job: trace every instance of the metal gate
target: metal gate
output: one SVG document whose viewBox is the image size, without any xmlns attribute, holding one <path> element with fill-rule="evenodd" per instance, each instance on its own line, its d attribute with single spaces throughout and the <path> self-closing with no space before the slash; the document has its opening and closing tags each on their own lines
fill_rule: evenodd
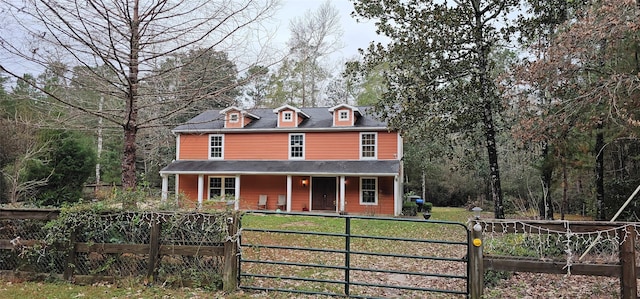
<svg viewBox="0 0 640 299">
<path fill-rule="evenodd" d="M 441 297 L 465 298 L 469 293 L 469 231 L 464 223 L 402 218 L 387 218 L 330 214 L 284 213 L 265 211 L 249 211 L 241 219 L 241 252 L 239 278 L 239 287 L 246 290 L 271 291 L 359 298 L 387 298 L 392 297 L 423 298 L 432 293 L 439 293 Z"/>
</svg>

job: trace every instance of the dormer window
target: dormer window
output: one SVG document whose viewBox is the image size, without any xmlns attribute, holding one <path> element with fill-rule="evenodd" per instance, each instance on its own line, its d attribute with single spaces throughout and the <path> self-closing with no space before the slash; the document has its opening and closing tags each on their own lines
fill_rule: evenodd
<svg viewBox="0 0 640 299">
<path fill-rule="evenodd" d="M 224 128 L 243 128 L 250 123 L 255 120 L 259 120 L 261 118 L 258 116 L 241 109 L 233 106 L 227 108 L 220 111 L 220 114 L 224 115 Z"/>
<path fill-rule="evenodd" d="M 309 115 L 299 109 L 289 105 L 283 105 L 283 106 L 273 109 L 273 112 L 277 114 L 277 128 L 285 127 L 290 128 L 298 127 L 304 120 L 309 119 Z"/>
<path fill-rule="evenodd" d="M 339 113 L 339 120 L 342 121 L 348 121 L 349 119 L 349 110 L 340 110 Z"/>
<path fill-rule="evenodd" d="M 232 123 L 237 123 L 239 120 L 239 114 L 237 113 L 231 113 L 229 116 L 229 121 Z"/>
<path fill-rule="evenodd" d="M 334 127 L 351 127 L 355 125 L 358 118 L 362 116 L 358 108 L 347 104 L 342 104 L 329 108 L 328 111 L 332 114 L 333 124 Z"/>
<path fill-rule="evenodd" d="M 287 111 L 283 112 L 283 121 L 288 122 L 294 121 L 293 120 L 293 113 L 290 111 Z"/>
</svg>

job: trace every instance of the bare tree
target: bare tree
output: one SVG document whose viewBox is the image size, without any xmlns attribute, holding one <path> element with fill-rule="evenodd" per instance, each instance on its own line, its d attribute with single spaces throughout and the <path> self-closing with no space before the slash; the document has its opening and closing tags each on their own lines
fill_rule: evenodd
<svg viewBox="0 0 640 299">
<path fill-rule="evenodd" d="M 304 16 L 295 18 L 290 24 L 291 37 L 288 43 L 288 46 L 295 62 L 295 69 L 294 74 L 299 75 L 300 88 L 299 92 L 302 102 L 302 106 L 313 106 L 317 105 L 319 89 L 319 84 L 330 76 L 329 71 L 320 65 L 320 60 L 342 48 L 341 38 L 343 33 L 339 17 L 339 12 L 329 1 L 325 1 L 316 11 L 307 11 Z"/>
<path fill-rule="evenodd" d="M 122 167 L 122 183 L 124 188 L 136 188 L 136 139 L 139 130 L 155 126 L 159 120 L 170 118 L 199 102 L 213 97 L 236 87 L 206 88 L 214 82 L 198 80 L 189 86 L 189 90 L 175 89 L 181 96 L 161 94 L 148 86 L 170 73 L 185 69 L 198 60 L 176 60 L 174 66 L 158 71 L 158 67 L 169 57 L 196 49 L 204 49 L 203 53 L 210 51 L 224 51 L 244 58 L 242 46 L 250 46 L 246 36 L 253 25 L 268 17 L 276 7 L 277 0 L 240 0 L 234 1 L 182 0 L 125 1 L 109 0 L 61 0 L 57 1 L 35 0 L 0 0 L 0 8 L 7 23 L 0 35 L 1 56 L 11 58 L 0 63 L 0 70 L 16 78 L 20 77 L 20 72 L 26 63 L 47 69 L 50 61 L 60 61 L 72 68 L 82 67 L 102 83 L 94 87 L 99 95 L 117 99 L 121 104 L 118 110 L 98 110 L 95 104 L 97 98 L 91 101 L 71 97 L 53 90 L 42 90 L 60 104 L 103 119 L 122 128 L 124 139 Z M 170 107 L 159 113 L 142 113 L 148 109 L 156 109 L 163 106 Z M 83 82 L 73 82 L 74 76 L 64 73 L 69 84 L 83 85 Z M 160 100 L 147 105 L 143 104 L 143 98 L 156 98 Z M 110 72 L 97 72 L 97 67 L 107 68 Z M 241 84 L 236 80 L 232 80 L 234 85 Z M 7 61 L 20 61 L 10 65 Z M 207 93 L 197 92 L 207 88 Z"/>
<path fill-rule="evenodd" d="M 5 134 L 12 136 L 3 138 L 5 144 L 0 145 L 0 148 L 11 152 L 14 157 L 11 162 L 0 169 L 0 179 L 5 179 L 7 184 L 7 192 L 8 202 L 15 203 L 22 201 L 30 197 L 35 192 L 37 188 L 47 185 L 50 174 L 46 177 L 38 179 L 26 179 L 28 165 L 43 165 L 49 162 L 41 159 L 42 153 L 47 152 L 48 142 L 38 142 L 35 133 L 35 128 L 31 125 L 25 123 L 24 120 L 8 120 L 2 119 L 0 122 L 6 131 Z"/>
</svg>

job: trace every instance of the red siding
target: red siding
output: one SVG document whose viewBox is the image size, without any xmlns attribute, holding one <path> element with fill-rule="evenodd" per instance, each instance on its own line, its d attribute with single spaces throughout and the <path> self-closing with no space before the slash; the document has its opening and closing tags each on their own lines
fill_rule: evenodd
<svg viewBox="0 0 640 299">
<path fill-rule="evenodd" d="M 244 116 L 246 117 L 242 118 L 244 119 L 244 126 L 245 126 L 251 123 L 253 120 L 252 118 Z"/>
<path fill-rule="evenodd" d="M 224 138 L 225 142 L 224 149 L 224 154 L 225 160 L 288 160 L 288 134 L 282 133 L 251 133 L 249 134 L 226 134 Z"/>
<path fill-rule="evenodd" d="M 324 132 L 322 133 L 305 133 L 306 151 L 305 156 L 307 160 L 359 160 L 359 132 Z"/>
<path fill-rule="evenodd" d="M 185 196 L 185 199 L 192 201 L 197 202 L 198 194 L 198 175 L 178 175 L 179 187 L 180 192 Z"/>
<path fill-rule="evenodd" d="M 304 208 L 309 208 L 310 188 L 310 178 L 307 176 L 304 177 L 300 176 L 292 176 L 292 197 L 291 210 L 299 212 L 299 211 L 303 211 Z M 304 179 L 308 180 L 306 186 L 302 186 L 302 180 Z"/>
<path fill-rule="evenodd" d="M 394 132 L 378 132 L 378 160 L 389 160 L 398 159 L 397 155 L 398 153 L 398 133 Z"/>
<path fill-rule="evenodd" d="M 224 135 L 224 154 L 225 160 L 288 160 L 289 132 L 281 133 L 242 133 L 238 134 L 228 133 Z M 317 132 L 305 133 L 305 160 L 358 160 L 360 148 L 360 132 Z M 208 159 L 209 143 L 209 134 L 198 135 L 180 134 L 180 159 L 186 160 L 193 159 Z M 378 132 L 378 160 L 390 160 L 397 159 L 398 147 L 398 134 L 394 132 Z"/>
<path fill-rule="evenodd" d="M 267 195 L 267 210 L 276 210 L 278 195 L 282 194 L 286 195 L 286 176 L 272 176 L 250 175 L 241 175 L 240 196 L 240 209 L 253 210 L 257 209 L 258 197 L 262 194 Z"/>
<path fill-rule="evenodd" d="M 278 195 L 286 195 L 286 176 L 273 176 L 251 175 L 241 176 L 240 204 L 240 208 L 250 210 L 257 209 L 258 197 L 262 194 L 267 195 L 267 210 L 275 210 L 277 207 Z M 306 177 L 292 176 L 291 211 L 301 211 L 308 206 L 309 200 L 309 185 L 302 186 L 301 181 L 303 178 L 310 179 Z"/>
<path fill-rule="evenodd" d="M 184 160 L 208 159 L 209 147 L 209 134 L 201 135 L 185 134 L 181 134 L 180 137 L 179 159 Z"/>
</svg>

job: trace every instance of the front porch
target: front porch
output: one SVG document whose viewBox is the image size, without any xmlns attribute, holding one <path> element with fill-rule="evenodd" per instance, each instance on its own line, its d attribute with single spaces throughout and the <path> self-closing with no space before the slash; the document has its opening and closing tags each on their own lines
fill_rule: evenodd
<svg viewBox="0 0 640 299">
<path fill-rule="evenodd" d="M 198 208 L 204 204 L 225 206 L 230 202 L 235 210 L 254 210 L 258 209 L 275 210 L 279 209 L 288 212 L 319 212 L 392 215 L 398 215 L 401 210 L 401 187 L 396 176 L 351 176 L 343 175 L 339 176 L 319 175 L 272 175 L 250 174 L 223 175 L 217 174 L 175 174 L 176 188 Z M 167 200 L 168 194 L 168 176 L 163 174 L 163 200 Z M 264 206 L 258 204 L 261 196 L 266 197 L 266 202 Z M 280 206 L 278 202 L 279 197 L 284 197 L 284 205 Z"/>
<path fill-rule="evenodd" d="M 278 207 L 278 197 L 284 196 L 284 203 L 280 210 L 289 212 L 318 211 L 328 211 L 342 213 L 400 215 L 402 207 L 402 181 L 400 161 L 394 160 L 302 161 L 293 160 L 275 161 L 249 161 L 179 160 L 172 163 L 159 172 L 163 178 L 162 199 L 167 200 L 169 175 L 175 175 L 175 190 L 200 207 L 207 201 L 231 202 L 235 210 L 258 210 L 258 201 L 261 195 L 266 195 L 267 199 L 266 205 L 260 207 L 275 211 Z"/>
</svg>

